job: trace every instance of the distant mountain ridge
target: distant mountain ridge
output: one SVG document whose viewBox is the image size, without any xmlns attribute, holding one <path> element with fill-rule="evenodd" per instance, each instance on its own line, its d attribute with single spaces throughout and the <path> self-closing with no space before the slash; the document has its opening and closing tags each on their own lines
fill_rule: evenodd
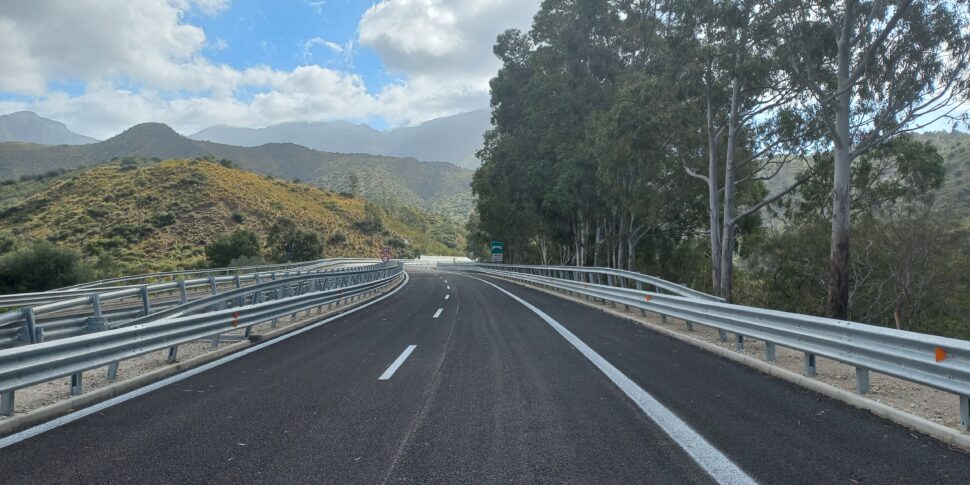
<svg viewBox="0 0 970 485">
<path fill-rule="evenodd" d="M 361 154 L 346 154 L 323 152 L 290 143 L 274 143 L 253 147 L 241 147 L 188 139 L 161 123 L 146 123 L 135 126 L 116 136 L 102 142 L 71 146 L 49 146 L 26 143 L 0 143 L 0 179 L 9 179 L 38 174 L 57 169 L 90 166 L 129 156 L 166 159 L 190 159 L 210 155 L 218 159 L 230 159 L 246 169 L 287 179 L 297 179 L 339 191 L 351 192 L 351 177 L 356 176 L 359 181 L 358 191 L 363 196 L 376 201 L 416 206 L 460 220 L 466 219 L 472 204 L 470 184 L 472 171 L 447 163 L 422 162 L 412 158 L 398 158 Z"/>
<path fill-rule="evenodd" d="M 21 111 L 0 116 L 0 142 L 24 142 L 51 145 L 77 145 L 94 143 L 98 140 L 75 133 L 68 129 L 66 125 L 58 121 L 42 117 L 30 111 Z"/>
<path fill-rule="evenodd" d="M 323 151 L 345 153 L 364 153 L 400 157 L 412 157 L 420 160 L 447 162 L 463 167 L 473 169 L 481 165 L 474 153 L 482 147 L 484 132 L 491 127 L 489 110 L 477 110 L 451 116 L 438 118 L 413 127 L 407 127 L 386 131 L 379 131 L 367 125 L 357 125 L 345 121 L 327 122 L 296 122 L 284 123 L 256 129 L 226 126 L 214 126 L 188 136 L 193 139 L 232 145 L 252 147 L 270 143 L 292 143 Z"/>
</svg>

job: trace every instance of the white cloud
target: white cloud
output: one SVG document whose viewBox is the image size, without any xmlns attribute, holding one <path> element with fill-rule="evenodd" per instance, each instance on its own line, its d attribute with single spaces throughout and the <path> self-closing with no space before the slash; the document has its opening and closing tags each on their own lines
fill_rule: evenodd
<svg viewBox="0 0 970 485">
<path fill-rule="evenodd" d="M 359 25 L 360 43 L 373 49 L 379 54 L 389 68 L 415 75 L 460 73 L 486 78 L 495 74 L 499 65 L 491 51 L 498 34 L 509 28 L 527 29 L 539 5 L 539 0 L 383 0 L 372 7 L 364 14 Z"/>
<path fill-rule="evenodd" d="M 49 0 L 42 2 L 5 2 L 0 19 L 0 92 L 28 96 L 29 101 L 0 101 L 0 113 L 28 109 L 64 122 L 80 133 L 105 139 L 139 122 L 161 121 L 186 134 L 217 123 L 245 126 L 263 126 L 284 121 L 383 118 L 392 125 L 417 123 L 435 117 L 488 106 L 487 82 L 499 65 L 490 52 L 497 34 L 509 27 L 527 28 L 540 0 L 384 0 L 371 7 L 359 21 L 359 38 L 342 43 L 314 37 L 303 46 L 304 62 L 309 64 L 315 47 L 329 49 L 333 58 L 326 67 L 311 64 L 284 71 L 262 66 L 239 68 L 212 62 L 203 54 L 228 48 L 226 39 L 208 39 L 203 29 L 185 22 L 186 14 L 194 10 L 209 15 L 225 14 L 229 0 Z M 359 75 L 353 73 L 353 57 L 360 44 L 372 48 L 400 81 L 370 93 Z M 66 82 L 85 86 L 82 94 L 73 95 L 50 89 L 53 84 Z M 321 8 L 324 2 L 307 2 L 311 7 Z M 276 48 L 264 40 L 264 49 Z"/>
<path fill-rule="evenodd" d="M 359 44 L 375 50 L 389 70 L 403 75 L 404 82 L 387 87 L 379 96 L 388 120 L 396 124 L 412 124 L 436 117 L 488 106 L 488 81 L 497 71 L 499 64 L 492 51 L 497 35 L 509 28 L 528 29 L 541 0 L 383 0 L 370 8 L 363 16 L 359 25 Z"/>
</svg>

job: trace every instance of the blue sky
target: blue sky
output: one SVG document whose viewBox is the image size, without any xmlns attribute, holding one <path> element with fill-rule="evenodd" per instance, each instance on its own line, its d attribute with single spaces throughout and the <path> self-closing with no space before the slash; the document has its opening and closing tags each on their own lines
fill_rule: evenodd
<svg viewBox="0 0 970 485">
<path fill-rule="evenodd" d="M 375 93 L 392 81 L 401 77 L 386 73 L 378 55 L 367 46 L 357 46 L 351 59 L 322 45 L 306 44 L 313 39 L 321 39 L 342 46 L 353 45 L 357 38 L 357 25 L 364 13 L 374 3 L 366 0 L 332 0 L 328 2 L 297 0 L 280 0 L 269 3 L 258 0 L 235 0 L 228 11 L 215 15 L 206 15 L 194 9 L 185 17 L 185 21 L 203 28 L 213 44 L 206 50 L 206 55 L 215 62 L 223 62 L 238 68 L 243 68 L 264 65 L 280 70 L 291 70 L 300 65 L 311 63 L 342 68 L 349 68 L 361 75 L 370 91 Z M 220 47 L 220 40 L 225 42 L 225 48 Z"/>
<path fill-rule="evenodd" d="M 0 114 L 25 109 L 66 123 L 73 131 L 104 139 L 138 123 L 152 121 L 167 123 L 182 133 L 191 133 L 215 124 L 257 127 L 288 121 L 328 121 L 342 119 L 384 128 L 416 124 L 433 118 L 488 107 L 488 81 L 499 67 L 490 50 L 498 34 L 508 28 L 528 29 L 540 0 L 40 0 L 5 4 L 0 16 Z"/>
</svg>

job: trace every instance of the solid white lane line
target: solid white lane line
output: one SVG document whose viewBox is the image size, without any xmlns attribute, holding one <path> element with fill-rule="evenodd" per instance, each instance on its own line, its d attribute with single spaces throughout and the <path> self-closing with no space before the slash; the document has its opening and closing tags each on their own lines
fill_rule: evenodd
<svg viewBox="0 0 970 485">
<path fill-rule="evenodd" d="M 253 346 L 206 364 L 183 372 L 94 405 L 82 409 L 0 439 L 0 449 L 4 448 L 47 431 L 54 429 L 105 409 L 190 377 L 218 366 L 235 360 L 251 353 L 281 342 L 368 307 L 390 297 L 406 286 L 409 281 L 409 275 L 405 272 L 405 281 L 392 291 L 377 299 L 339 314 L 257 345 Z"/>
<path fill-rule="evenodd" d="M 443 308 L 438 308 L 436 312 L 433 317 L 435 319 L 439 317 L 443 310 Z"/>
<path fill-rule="evenodd" d="M 450 298 L 450 294 L 446 294 L 445 296 L 445 300 L 448 300 Z"/>
<path fill-rule="evenodd" d="M 379 378 L 379 380 L 389 380 L 394 374 L 397 370 L 411 354 L 415 349 L 417 345 L 409 345 L 387 369 Z"/>
<path fill-rule="evenodd" d="M 720 484 L 753 484 L 757 483 L 734 463 L 631 379 L 626 376 L 571 332 L 551 317 L 521 298 L 490 282 L 471 276 L 467 276 L 492 286 L 525 306 L 545 321 L 589 360 L 631 399 L 638 405 L 642 411 L 662 429 L 702 468 Z"/>
</svg>

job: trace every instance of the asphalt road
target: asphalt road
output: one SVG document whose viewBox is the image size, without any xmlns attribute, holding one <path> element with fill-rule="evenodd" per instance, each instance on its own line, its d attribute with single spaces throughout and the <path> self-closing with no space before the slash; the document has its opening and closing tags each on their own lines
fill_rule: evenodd
<svg viewBox="0 0 970 485">
<path fill-rule="evenodd" d="M 712 453 L 760 483 L 970 483 L 970 455 L 881 419 L 586 306 L 504 281 L 488 280 L 535 306 L 560 328 L 488 283 L 463 275 L 418 270 L 403 289 L 383 301 L 315 329 L 0 450 L 0 483 L 469 483 L 714 483 L 716 478 L 701 465 Z M 648 394 L 680 423 L 686 435 L 671 434 L 630 397 L 630 390 Z M 611 377 L 593 363 L 596 357 L 616 372 Z"/>
</svg>

